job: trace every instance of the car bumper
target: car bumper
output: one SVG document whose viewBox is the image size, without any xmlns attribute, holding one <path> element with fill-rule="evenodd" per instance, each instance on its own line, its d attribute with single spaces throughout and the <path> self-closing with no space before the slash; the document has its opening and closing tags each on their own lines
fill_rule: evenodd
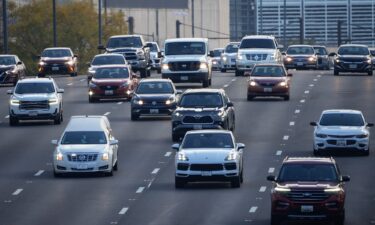
<svg viewBox="0 0 375 225">
<path fill-rule="evenodd" d="M 316 69 L 318 68 L 318 64 L 315 62 L 312 63 L 308 62 L 301 62 L 296 63 L 284 63 L 285 68 L 288 69 Z"/>
<path fill-rule="evenodd" d="M 120 88 L 122 89 L 112 90 L 93 89 L 89 89 L 89 96 L 93 97 L 94 98 L 108 99 L 119 98 L 129 98 L 132 96 L 132 92 L 127 88 Z"/>
<path fill-rule="evenodd" d="M 63 174 L 64 173 L 86 173 L 105 172 L 109 172 L 113 169 L 109 162 L 105 161 L 101 162 L 85 163 L 74 163 L 70 162 L 68 163 L 57 161 L 55 161 L 53 167 L 54 165 L 54 169 L 55 173 Z"/>
<path fill-rule="evenodd" d="M 132 104 L 131 111 L 132 113 L 140 115 L 171 115 L 176 108 L 176 104 L 169 106 L 133 106 Z"/>
<path fill-rule="evenodd" d="M 248 96 L 289 96 L 289 88 L 283 87 L 268 87 L 257 86 L 253 87 L 249 87 L 247 93 Z"/>
<path fill-rule="evenodd" d="M 0 71 L 0 84 L 14 83 L 17 79 L 17 74 L 13 73 L 7 73 L 5 72 L 1 73 Z"/>
<path fill-rule="evenodd" d="M 353 138 L 355 139 L 315 139 L 314 142 L 314 149 L 321 151 L 343 151 L 347 150 L 352 151 L 368 151 L 369 149 L 369 140 L 368 138 L 362 139 L 357 139 Z"/>
<path fill-rule="evenodd" d="M 20 120 L 50 120 L 55 119 L 59 112 L 59 108 L 57 107 L 50 107 L 49 109 L 43 110 L 22 110 L 14 108 L 10 108 L 10 116 L 11 116 Z"/>
<path fill-rule="evenodd" d="M 224 122 L 220 122 L 220 125 L 219 123 L 209 124 L 182 124 L 174 125 L 172 129 L 172 132 L 177 135 L 181 137 L 183 137 L 187 131 L 193 130 L 210 129 L 224 129 Z"/>
<path fill-rule="evenodd" d="M 76 72 L 76 70 L 74 66 L 64 65 L 59 65 L 55 66 L 51 65 L 43 65 L 45 66 L 40 66 L 38 71 L 40 75 L 41 74 L 68 74 Z"/>
<path fill-rule="evenodd" d="M 176 83 L 199 83 L 204 81 L 208 79 L 209 77 L 209 76 L 208 72 L 189 72 L 191 73 L 185 72 L 180 72 L 166 73 L 162 72 L 162 78 L 167 79 L 169 79 Z"/>
<path fill-rule="evenodd" d="M 369 72 L 373 70 L 372 64 L 362 63 L 358 64 L 342 63 L 335 63 L 334 66 L 334 70 L 340 72 Z"/>
</svg>

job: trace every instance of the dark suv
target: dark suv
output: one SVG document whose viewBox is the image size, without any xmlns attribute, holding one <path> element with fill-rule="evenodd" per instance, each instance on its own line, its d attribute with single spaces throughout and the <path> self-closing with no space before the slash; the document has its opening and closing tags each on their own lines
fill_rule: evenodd
<svg viewBox="0 0 375 225">
<path fill-rule="evenodd" d="M 185 135 L 186 132 L 190 130 L 211 129 L 224 129 L 234 131 L 235 125 L 235 114 L 233 104 L 228 97 L 223 89 L 187 89 L 182 95 L 175 110 L 172 115 L 172 140 L 176 142 Z"/>
<path fill-rule="evenodd" d="M 77 72 L 78 70 L 77 66 L 78 62 L 78 56 L 74 54 L 70 48 L 45 48 L 42 53 L 39 57 L 38 70 L 38 77 L 44 77 L 48 74 L 69 74 L 72 76 L 77 76 Z"/>
<path fill-rule="evenodd" d="M 273 182 L 273 187 L 271 191 L 271 225 L 281 224 L 282 220 L 312 220 L 331 221 L 338 225 L 344 224 L 345 216 L 345 196 L 344 183 L 350 180 L 350 176 L 342 176 L 336 163 L 333 158 L 307 158 L 287 157 L 283 162 L 278 176 L 268 176 L 266 179 Z"/>
</svg>

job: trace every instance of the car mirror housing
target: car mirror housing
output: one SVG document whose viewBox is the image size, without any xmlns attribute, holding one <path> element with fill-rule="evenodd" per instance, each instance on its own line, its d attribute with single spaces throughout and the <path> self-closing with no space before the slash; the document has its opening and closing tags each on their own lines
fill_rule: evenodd
<svg viewBox="0 0 375 225">
<path fill-rule="evenodd" d="M 116 145 L 120 142 L 118 140 L 110 140 L 110 145 Z"/>
<path fill-rule="evenodd" d="M 317 123 L 315 122 L 310 122 L 310 125 L 313 126 L 317 126 Z"/>
<path fill-rule="evenodd" d="M 20 61 L 16 63 L 18 64 L 16 65 L 22 65 L 23 64 L 22 61 Z"/>
<path fill-rule="evenodd" d="M 274 175 L 269 175 L 268 177 L 267 175 L 267 180 L 270 181 L 276 181 L 276 179 Z"/>
<path fill-rule="evenodd" d="M 347 182 L 350 181 L 350 176 L 342 176 L 342 180 L 343 182 Z"/>
<path fill-rule="evenodd" d="M 180 95 L 184 92 L 182 90 L 178 90 L 175 92 L 179 95 Z"/>
<path fill-rule="evenodd" d="M 51 140 L 51 144 L 56 145 L 58 145 L 58 140 L 54 139 L 55 140 Z"/>
<path fill-rule="evenodd" d="M 214 51 L 210 51 L 208 55 L 208 56 L 213 57 L 214 57 Z"/>
<path fill-rule="evenodd" d="M 240 150 L 245 148 L 245 144 L 241 143 L 237 143 L 237 150 Z"/>
<path fill-rule="evenodd" d="M 180 146 L 180 144 L 176 143 L 171 146 L 172 148 L 173 149 L 177 151 L 179 150 Z"/>
<path fill-rule="evenodd" d="M 292 73 L 288 73 L 287 75 L 288 77 L 292 77 L 294 75 Z"/>
<path fill-rule="evenodd" d="M 158 58 L 162 58 L 163 56 L 163 52 L 158 52 Z"/>
<path fill-rule="evenodd" d="M 331 54 L 330 52 L 328 56 L 332 57 L 338 55 L 336 53 L 332 52 Z"/>
<path fill-rule="evenodd" d="M 7 90 L 7 92 L 5 92 L 9 95 L 12 95 L 13 94 L 13 90 Z"/>
<path fill-rule="evenodd" d="M 373 127 L 375 125 L 372 123 L 367 123 L 367 127 Z"/>
<path fill-rule="evenodd" d="M 58 88 L 57 93 L 64 93 L 64 89 L 59 89 Z"/>
<path fill-rule="evenodd" d="M 227 107 L 233 107 L 235 105 L 231 102 L 228 102 L 227 105 Z"/>
<path fill-rule="evenodd" d="M 99 45 L 98 48 L 98 50 L 105 50 L 105 47 L 103 45 Z"/>
</svg>

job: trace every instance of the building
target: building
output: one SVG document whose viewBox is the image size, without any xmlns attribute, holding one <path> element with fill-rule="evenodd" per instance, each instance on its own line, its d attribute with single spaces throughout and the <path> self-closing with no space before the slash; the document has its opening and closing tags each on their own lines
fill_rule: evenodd
<svg viewBox="0 0 375 225">
<path fill-rule="evenodd" d="M 230 0 L 230 27 L 231 41 L 240 41 L 243 36 L 248 35 L 253 35 L 257 33 L 256 26 L 256 0 Z"/>
<path fill-rule="evenodd" d="M 375 0 L 257 0 L 257 33 L 275 35 L 281 43 L 288 44 L 301 43 L 300 38 L 306 43 L 322 44 L 329 46 L 337 46 L 338 42 L 343 43 L 352 43 L 365 44 L 371 46 L 375 46 Z"/>
</svg>

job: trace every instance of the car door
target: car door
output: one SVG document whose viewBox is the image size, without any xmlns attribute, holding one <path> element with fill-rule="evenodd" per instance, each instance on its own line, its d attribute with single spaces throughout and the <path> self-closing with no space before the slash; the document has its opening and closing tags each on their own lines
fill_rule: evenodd
<svg viewBox="0 0 375 225">
<path fill-rule="evenodd" d="M 113 162 L 117 162 L 118 158 L 118 146 L 117 144 L 115 145 L 110 145 L 110 147 L 113 153 Z M 115 138 L 113 135 L 111 130 L 109 130 L 108 133 L 109 145 L 111 141 L 116 139 Z"/>
<path fill-rule="evenodd" d="M 225 106 L 225 110 L 227 111 L 228 120 L 231 125 L 231 127 L 234 125 L 235 121 L 234 108 L 232 106 L 228 106 L 228 104 L 230 101 L 227 95 L 224 92 L 223 97 Z"/>
</svg>

